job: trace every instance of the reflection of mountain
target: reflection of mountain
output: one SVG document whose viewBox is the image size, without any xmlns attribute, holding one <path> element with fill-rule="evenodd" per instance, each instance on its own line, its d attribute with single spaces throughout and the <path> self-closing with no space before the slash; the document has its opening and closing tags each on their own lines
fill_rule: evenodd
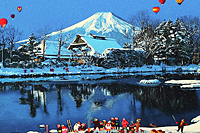
<svg viewBox="0 0 200 133">
<path fill-rule="evenodd" d="M 110 94 L 107 89 L 102 87 L 102 86 L 87 84 L 84 84 L 80 85 L 70 85 L 70 89 L 72 90 L 71 94 L 74 99 L 74 100 L 76 103 L 76 107 L 81 107 L 82 103 L 83 102 L 87 100 L 91 101 L 93 103 L 97 106 L 102 106 L 102 104 L 106 102 L 107 95 L 109 95 Z"/>
<path fill-rule="evenodd" d="M 97 106 L 102 106 L 106 101 L 107 97 L 105 96 L 103 91 L 101 87 L 97 85 L 93 90 L 93 92 L 89 98 L 89 100 Z"/>
</svg>

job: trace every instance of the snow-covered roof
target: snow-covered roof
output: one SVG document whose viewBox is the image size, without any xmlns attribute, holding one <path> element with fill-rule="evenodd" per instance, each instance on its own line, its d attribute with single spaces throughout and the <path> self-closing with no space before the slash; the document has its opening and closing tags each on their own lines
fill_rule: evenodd
<svg viewBox="0 0 200 133">
<path fill-rule="evenodd" d="M 57 57 L 58 52 L 58 48 L 59 42 L 57 41 L 46 41 L 46 50 L 45 55 L 56 55 Z M 60 54 L 63 55 L 71 55 L 71 51 L 66 48 L 66 47 L 63 46 L 62 45 Z"/>
<path fill-rule="evenodd" d="M 100 54 L 104 52 L 105 49 L 110 48 L 122 48 L 117 42 L 115 39 L 105 37 L 101 36 L 96 36 L 92 35 L 94 36 L 89 35 L 91 36 L 85 35 L 80 35 L 82 40 L 84 40 L 85 44 L 86 42 L 88 46 L 91 47 L 92 47 L 92 52 L 90 53 L 94 54 L 96 51 L 96 53 L 100 53 Z M 73 45 L 77 45 L 80 44 L 75 42 L 76 38 L 70 45 L 72 46 Z"/>
</svg>

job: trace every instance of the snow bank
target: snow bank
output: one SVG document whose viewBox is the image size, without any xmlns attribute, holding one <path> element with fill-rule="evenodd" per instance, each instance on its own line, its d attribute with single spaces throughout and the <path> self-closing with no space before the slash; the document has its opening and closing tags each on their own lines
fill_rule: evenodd
<svg viewBox="0 0 200 133">
<path fill-rule="evenodd" d="M 146 80 L 148 79 L 142 79 L 144 80 L 139 80 L 141 81 L 137 84 L 144 86 L 158 86 L 161 82 L 157 79 L 152 79 Z"/>
<path fill-rule="evenodd" d="M 171 133 L 169 132 L 173 133 L 177 133 L 178 126 L 168 126 L 164 127 L 158 127 L 154 128 L 150 127 L 143 127 L 139 128 L 145 130 L 145 132 L 149 132 L 154 129 L 157 130 L 161 130 L 166 132 L 167 133 Z M 185 126 L 183 132 L 188 133 L 200 133 L 200 122 L 198 121 L 199 122 L 189 125 Z M 200 116 L 197 117 L 193 119 L 196 120 L 198 120 L 196 119 L 200 120 Z"/>
<path fill-rule="evenodd" d="M 200 89 L 200 84 L 192 84 L 188 85 L 183 85 L 179 87 L 182 89 Z"/>
<path fill-rule="evenodd" d="M 198 116 L 194 118 L 190 121 L 193 123 L 198 122 L 200 122 L 200 116 Z"/>
<path fill-rule="evenodd" d="M 164 82 L 166 83 L 164 84 L 170 84 L 181 85 L 185 85 L 196 84 L 200 84 L 200 80 L 169 80 Z"/>
</svg>

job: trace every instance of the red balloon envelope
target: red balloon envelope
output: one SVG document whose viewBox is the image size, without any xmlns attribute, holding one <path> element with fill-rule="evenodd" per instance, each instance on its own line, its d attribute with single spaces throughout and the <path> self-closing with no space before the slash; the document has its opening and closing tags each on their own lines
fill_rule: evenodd
<svg viewBox="0 0 200 133">
<path fill-rule="evenodd" d="M 159 0 L 159 2 L 163 5 L 164 4 L 166 0 Z"/>
<path fill-rule="evenodd" d="M 157 13 L 161 10 L 160 9 L 159 7 L 153 7 L 153 12 Z"/>
<path fill-rule="evenodd" d="M 18 6 L 17 10 L 20 12 L 21 12 L 22 8 L 21 6 Z"/>
<path fill-rule="evenodd" d="M 180 6 L 184 0 L 176 0 L 176 1 Z"/>
<path fill-rule="evenodd" d="M 15 15 L 13 14 L 11 14 L 11 18 L 14 19 Z"/>
<path fill-rule="evenodd" d="M 7 23 L 7 19 L 3 18 L 0 19 L 0 24 L 2 27 L 3 29 L 5 27 Z"/>
</svg>

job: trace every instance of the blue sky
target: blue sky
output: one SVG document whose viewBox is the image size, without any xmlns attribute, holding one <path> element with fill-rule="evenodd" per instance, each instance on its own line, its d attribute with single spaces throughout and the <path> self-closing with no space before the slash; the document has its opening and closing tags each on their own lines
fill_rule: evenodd
<svg viewBox="0 0 200 133">
<path fill-rule="evenodd" d="M 177 17 L 185 15 L 191 15 L 200 17 L 200 0 L 184 0 L 182 4 L 178 5 L 175 0 L 167 0 L 163 6 L 159 2 L 159 0 L 97 0 L 39 0 L 0 0 L 0 18 L 5 18 L 8 20 L 8 24 L 14 26 L 20 30 L 23 31 L 23 35 L 20 39 L 27 39 L 32 32 L 35 33 L 41 28 L 45 26 L 51 27 L 53 31 L 61 27 L 66 28 L 83 20 L 89 17 L 97 12 L 111 12 L 127 21 L 137 12 L 143 10 L 147 10 L 152 17 L 152 19 L 169 20 L 170 18 L 173 22 Z M 160 12 L 156 14 L 151 10 L 155 6 L 160 6 Z M 22 7 L 22 11 L 18 13 L 17 9 L 18 5 Z M 11 14 L 15 14 L 15 18 L 12 20 L 10 16 Z"/>
</svg>

